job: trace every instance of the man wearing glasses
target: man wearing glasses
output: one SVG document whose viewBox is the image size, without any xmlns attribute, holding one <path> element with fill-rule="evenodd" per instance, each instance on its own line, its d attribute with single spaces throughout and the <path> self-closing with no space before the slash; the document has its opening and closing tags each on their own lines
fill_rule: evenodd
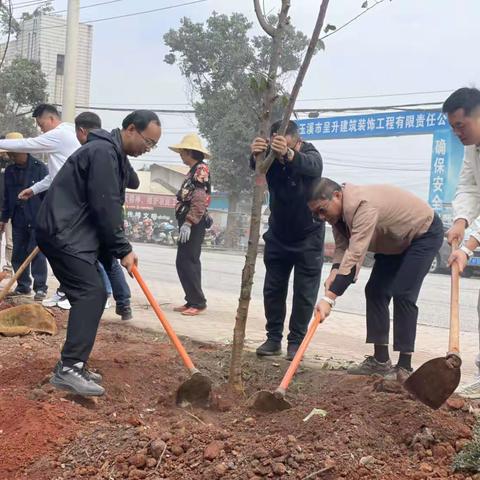
<svg viewBox="0 0 480 480">
<path fill-rule="evenodd" d="M 55 275 L 59 280 L 72 306 L 69 316 L 67 334 L 60 361 L 56 365 L 51 382 L 55 387 L 86 396 L 98 396 L 104 394 L 100 375 L 87 370 L 86 365 L 95 341 L 98 325 L 103 312 L 107 296 L 98 265 L 98 260 L 105 265 L 111 264 L 113 258 L 118 258 L 129 273 L 137 262 L 137 257 L 125 235 L 123 224 L 123 206 L 131 168 L 127 155 L 137 158 L 155 147 L 161 135 L 160 122 L 156 114 L 148 110 L 137 110 L 128 115 L 122 123 L 122 129 L 116 129 L 110 133 L 100 129 L 91 132 L 85 144 L 70 156 L 51 184 L 37 217 L 36 237 L 38 245 L 49 261 Z"/>
<path fill-rule="evenodd" d="M 308 205 L 314 216 L 331 224 L 335 240 L 335 251 L 332 270 L 325 283 L 325 294 L 316 307 L 324 320 L 329 315 L 337 297 L 341 296 L 350 284 L 356 281 L 361 266 L 368 251 L 375 253 L 375 263 L 365 289 L 366 299 L 367 343 L 374 343 L 374 356 L 368 356 L 359 366 L 349 369 L 349 373 L 363 375 L 378 374 L 390 379 L 405 378 L 411 371 L 411 357 L 414 350 L 418 312 L 416 302 L 424 279 L 443 241 L 444 235 L 442 221 L 427 203 L 410 193 L 390 185 L 372 185 L 360 186 L 349 184 L 340 185 L 327 178 L 314 181 Z M 390 322 L 389 305 L 393 298 L 393 349 L 400 352 L 397 365 L 392 366 L 388 352 Z"/>
</svg>

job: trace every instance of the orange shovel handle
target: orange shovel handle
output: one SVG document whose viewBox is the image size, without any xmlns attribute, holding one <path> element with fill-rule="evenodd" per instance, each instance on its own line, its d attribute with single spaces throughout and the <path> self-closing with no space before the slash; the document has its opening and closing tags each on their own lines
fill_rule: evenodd
<svg viewBox="0 0 480 480">
<path fill-rule="evenodd" d="M 182 359 L 186 367 L 192 374 L 198 372 L 193 363 L 178 337 L 171 326 L 165 315 L 140 274 L 135 264 L 132 268 L 132 273 L 145 295 L 160 321 L 166 332 Z"/>
<path fill-rule="evenodd" d="M 276 391 L 282 395 L 284 395 L 294 375 L 297 370 L 299 365 L 310 342 L 313 337 L 318 326 L 321 323 L 322 319 L 319 312 L 316 310 L 314 318 L 308 330 L 308 331 L 296 353 L 279 386 Z"/>
</svg>

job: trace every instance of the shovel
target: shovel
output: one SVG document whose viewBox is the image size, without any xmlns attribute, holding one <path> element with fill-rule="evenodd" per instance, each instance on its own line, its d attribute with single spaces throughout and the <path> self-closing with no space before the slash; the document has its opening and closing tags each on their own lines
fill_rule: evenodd
<svg viewBox="0 0 480 480">
<path fill-rule="evenodd" d="M 455 391 L 459 384 L 461 375 L 460 367 L 462 362 L 459 353 L 459 269 L 458 265 L 455 261 L 451 266 L 451 294 L 450 317 L 449 348 L 446 357 L 435 358 L 426 362 L 411 375 L 404 383 L 404 387 L 420 401 L 433 409 L 438 409 L 451 395 Z M 454 244 L 452 251 L 457 247 Z"/>
<path fill-rule="evenodd" d="M 7 283 L 0 293 L 0 302 L 9 294 L 10 290 L 13 285 L 36 256 L 40 251 L 38 247 L 35 247 L 33 251 L 32 251 L 21 265 Z"/>
<path fill-rule="evenodd" d="M 165 315 L 141 276 L 136 266 L 133 266 L 132 273 L 140 286 L 160 321 L 166 332 L 190 373 L 191 377 L 179 386 L 176 395 L 176 401 L 177 405 L 182 406 L 193 405 L 206 407 L 209 403 L 212 387 L 212 383 L 210 379 L 201 373 L 194 365 L 188 354 L 167 319 Z"/>
<path fill-rule="evenodd" d="M 285 398 L 286 391 L 293 377 L 296 372 L 306 350 L 318 326 L 323 320 L 319 312 L 317 311 L 305 337 L 297 351 L 279 386 L 273 393 L 268 391 L 259 391 L 257 394 L 252 406 L 256 410 L 267 413 L 283 411 L 292 407 L 292 406 Z"/>
</svg>

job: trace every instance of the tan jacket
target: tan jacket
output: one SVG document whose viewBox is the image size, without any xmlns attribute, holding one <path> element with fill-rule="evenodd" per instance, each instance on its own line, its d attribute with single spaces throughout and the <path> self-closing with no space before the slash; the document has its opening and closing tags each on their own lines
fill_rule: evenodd
<svg viewBox="0 0 480 480">
<path fill-rule="evenodd" d="M 368 250 L 375 253 L 390 254 L 400 254 L 406 250 L 413 240 L 426 232 L 433 221 L 434 211 L 428 204 L 411 193 L 390 185 L 376 185 L 358 186 L 346 183 L 343 188 L 343 220 L 332 227 L 335 240 L 336 248 L 333 263 L 340 263 L 339 275 L 349 275 L 352 269 L 356 267 L 356 278 Z"/>
</svg>

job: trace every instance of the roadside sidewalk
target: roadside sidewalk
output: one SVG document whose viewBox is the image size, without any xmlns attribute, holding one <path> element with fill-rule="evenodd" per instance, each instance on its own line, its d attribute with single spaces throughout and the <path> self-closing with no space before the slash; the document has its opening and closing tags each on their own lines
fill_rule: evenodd
<svg viewBox="0 0 480 480">
<path fill-rule="evenodd" d="M 232 341 L 238 297 L 231 294 L 226 294 L 220 290 L 221 286 L 214 290 L 209 289 L 209 309 L 203 314 L 196 317 L 185 317 L 171 310 L 184 297 L 180 285 L 164 281 L 149 279 L 149 287 L 160 303 L 177 334 L 187 336 L 198 341 L 228 343 Z M 324 324 L 320 325 L 307 353 L 307 359 L 319 359 L 324 360 L 330 358 L 341 361 L 362 361 L 365 354 L 370 354 L 372 350 L 371 346 L 365 345 L 365 317 L 358 315 L 334 311 Z M 448 330 L 436 327 L 419 325 L 417 335 L 416 350 L 413 360 L 415 369 L 429 359 L 445 355 L 448 343 Z M 134 318 L 130 323 L 135 327 L 163 330 L 160 323 L 137 284 L 130 283 L 132 290 L 132 303 Z M 462 371 L 462 383 L 472 382 L 476 371 L 474 360 L 478 350 L 478 334 L 465 332 L 461 334 L 460 345 L 463 360 Z M 263 306 L 259 301 L 251 300 L 246 337 L 246 347 L 253 350 L 264 340 L 264 325 Z M 105 312 L 103 319 L 120 321 L 112 309 Z M 393 360 L 398 358 L 395 352 Z M 286 340 L 283 349 L 286 350 Z"/>
</svg>

